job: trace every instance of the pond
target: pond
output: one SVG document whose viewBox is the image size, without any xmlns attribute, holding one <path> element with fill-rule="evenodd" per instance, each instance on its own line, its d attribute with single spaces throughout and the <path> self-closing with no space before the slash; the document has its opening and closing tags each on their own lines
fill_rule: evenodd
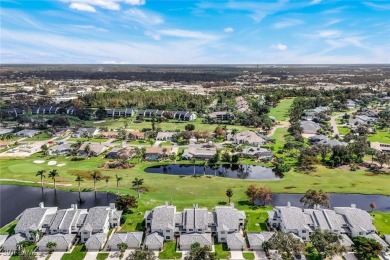
<svg viewBox="0 0 390 260">
<path fill-rule="evenodd" d="M 177 164 L 171 164 L 169 165 L 153 166 L 145 169 L 145 172 L 149 173 L 158 174 L 185 175 L 200 175 L 217 176 L 222 177 L 239 179 L 258 180 L 277 180 L 283 177 L 278 175 L 270 168 L 261 166 L 248 165 L 226 164 L 217 166 L 215 169 L 207 166 L 206 167 L 200 166 Z"/>
<path fill-rule="evenodd" d="M 80 208 L 88 208 L 96 206 L 104 206 L 116 201 L 116 195 L 98 192 L 96 200 L 93 192 L 82 192 L 82 199 L 86 201 L 80 205 L 78 202 L 78 193 L 60 190 L 55 191 L 52 189 L 43 188 L 43 193 L 40 187 L 36 187 L 12 185 L 0 185 L 0 227 L 5 225 L 12 221 L 27 208 L 33 207 L 37 207 L 42 200 L 46 206 L 57 206 L 60 208 L 68 208 L 72 204 L 78 203 Z M 331 193 L 330 200 L 331 207 L 344 206 L 350 206 L 355 203 L 357 207 L 366 210 L 370 210 L 369 204 L 373 201 L 376 205 L 375 211 L 390 212 L 390 196 L 376 195 L 348 194 Z M 292 206 L 302 207 L 299 201 L 303 194 L 273 194 L 273 199 L 271 204 L 274 206 L 283 206 L 290 202 Z"/>
<path fill-rule="evenodd" d="M 331 193 L 329 194 L 330 200 L 330 208 L 337 207 L 348 207 L 352 204 L 356 204 L 356 207 L 367 211 L 371 210 L 370 206 L 369 206 L 371 202 L 374 202 L 376 206 L 375 211 L 390 212 L 390 196 L 378 195 L 349 194 Z M 277 194 L 273 194 L 272 201 L 272 206 L 286 206 L 289 201 L 292 206 L 303 207 L 300 200 L 304 194 Z M 257 201 L 256 204 L 261 205 L 261 201 Z"/>
<path fill-rule="evenodd" d="M 95 197 L 94 192 L 82 192 L 81 196 L 84 201 L 82 204 L 78 203 L 78 192 L 72 192 L 60 190 L 55 191 L 52 189 L 44 188 L 43 190 L 39 187 L 22 186 L 14 185 L 0 185 L 0 226 L 3 226 L 12 221 L 27 208 L 32 207 L 37 207 L 40 202 L 44 202 L 45 206 L 56 206 L 60 208 L 69 208 L 71 204 L 78 204 L 80 208 L 88 208 L 96 206 L 104 206 L 108 205 L 116 200 L 116 195 L 97 192 L 96 200 Z"/>
</svg>

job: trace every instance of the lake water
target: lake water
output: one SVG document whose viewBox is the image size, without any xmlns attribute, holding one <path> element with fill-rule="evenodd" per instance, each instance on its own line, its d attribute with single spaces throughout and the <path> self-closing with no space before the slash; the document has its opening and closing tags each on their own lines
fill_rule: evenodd
<svg viewBox="0 0 390 260">
<path fill-rule="evenodd" d="M 171 165 L 154 166 L 146 168 L 145 172 L 149 173 L 158 174 L 186 175 L 200 175 L 217 176 L 222 177 L 239 179 L 266 180 L 277 180 L 282 177 L 278 175 L 270 168 L 261 166 L 229 164 L 221 165 L 216 170 L 209 167 L 197 166 L 190 165 L 170 164 Z"/>
<path fill-rule="evenodd" d="M 40 187 L 21 186 L 13 185 L 0 185 L 0 227 L 12 221 L 27 208 L 33 207 L 37 207 L 42 200 L 46 206 L 57 206 L 60 208 L 68 208 L 72 204 L 78 203 L 78 192 L 72 192 L 57 190 L 55 193 L 53 189 L 44 189 L 43 194 Z M 369 204 L 373 201 L 376 205 L 376 211 L 390 212 L 390 197 L 381 195 L 342 194 L 330 194 L 331 207 L 342 206 L 349 206 L 355 203 L 359 209 L 370 210 Z M 93 192 L 82 192 L 82 198 L 85 202 L 78 206 L 81 208 L 88 208 L 96 206 L 104 206 L 116 201 L 116 194 L 97 193 L 96 200 Z M 292 206 L 302 207 L 299 201 L 303 194 L 273 194 L 273 200 L 271 204 L 275 206 L 283 206 L 290 202 Z"/>
<path fill-rule="evenodd" d="M 376 206 L 375 211 L 390 212 L 390 196 L 378 195 L 347 194 L 331 193 L 330 196 L 330 207 L 347 207 L 352 205 L 350 204 L 355 204 L 357 208 L 363 209 L 368 211 L 372 209 L 369 206 L 371 202 L 374 202 Z M 271 204 L 275 206 L 283 206 L 287 205 L 287 202 L 290 202 L 292 206 L 303 207 L 299 202 L 303 195 L 304 194 L 273 194 L 273 199 Z M 261 204 L 260 202 L 257 204 Z"/>
<path fill-rule="evenodd" d="M 0 227 L 12 221 L 27 208 L 33 207 L 37 207 L 40 202 L 44 202 L 45 206 L 56 206 L 60 208 L 69 208 L 71 204 L 78 204 L 80 208 L 88 208 L 96 206 L 104 206 L 116 201 L 116 194 L 97 193 L 96 200 L 95 197 L 94 192 L 82 192 L 81 197 L 84 201 L 82 204 L 78 203 L 79 196 L 78 192 L 71 192 L 60 190 L 54 191 L 54 189 L 50 189 L 44 188 L 43 190 L 39 187 L 35 187 L 12 185 L 0 185 Z"/>
</svg>

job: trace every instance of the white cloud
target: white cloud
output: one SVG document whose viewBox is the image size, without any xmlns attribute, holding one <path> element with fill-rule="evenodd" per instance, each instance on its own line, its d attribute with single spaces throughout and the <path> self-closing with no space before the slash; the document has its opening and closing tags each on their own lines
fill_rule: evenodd
<svg viewBox="0 0 390 260">
<path fill-rule="evenodd" d="M 146 1 L 144 0 L 124 0 L 125 3 L 135 6 L 138 6 L 145 5 Z"/>
<path fill-rule="evenodd" d="M 320 38 L 332 38 L 340 36 L 342 33 L 341 31 L 335 30 L 321 30 L 323 31 L 319 31 L 319 32 L 313 36 L 316 36 Z"/>
<path fill-rule="evenodd" d="M 282 51 L 287 50 L 287 45 L 286 45 L 279 43 L 277 44 L 273 44 L 272 43 L 271 48 L 275 50 Z"/>
<path fill-rule="evenodd" d="M 131 20 L 144 25 L 156 25 L 164 23 L 164 19 L 156 13 L 148 11 L 143 11 L 137 8 L 131 8 L 124 12 L 125 16 L 128 20 Z"/>
<path fill-rule="evenodd" d="M 69 6 L 69 8 L 80 11 L 91 12 L 96 12 L 96 9 L 92 6 L 88 4 L 84 3 L 71 3 Z"/>
<path fill-rule="evenodd" d="M 224 28 L 224 32 L 229 33 L 235 32 L 234 31 L 234 29 L 230 27 L 226 27 L 228 28 Z"/>
<path fill-rule="evenodd" d="M 335 19 L 331 20 L 322 27 L 326 27 L 342 22 L 340 21 L 344 21 L 341 19 Z"/>
<path fill-rule="evenodd" d="M 318 4 L 322 2 L 322 0 L 313 0 L 309 3 L 312 5 Z"/>
<path fill-rule="evenodd" d="M 369 2 L 364 2 L 365 5 L 374 9 L 379 10 L 390 10 L 390 4 L 380 4 Z"/>
<path fill-rule="evenodd" d="M 184 38 L 194 39 L 207 40 L 213 40 L 218 38 L 216 35 L 208 34 L 202 32 L 196 31 L 187 30 L 175 29 L 167 29 L 165 30 L 160 30 L 157 32 L 161 35 L 169 36 L 173 37 Z"/>
<path fill-rule="evenodd" d="M 61 2 L 70 4 L 69 7 L 76 10 L 81 11 L 92 12 L 96 12 L 95 6 L 103 9 L 112 10 L 118 10 L 122 9 L 120 4 L 125 4 L 133 6 L 140 6 L 145 4 L 147 2 L 144 0 L 60 0 Z"/>
<path fill-rule="evenodd" d="M 299 25 L 304 23 L 304 21 L 296 19 L 283 19 L 282 21 L 278 22 L 273 25 L 273 28 L 278 29 L 294 26 Z"/>
</svg>

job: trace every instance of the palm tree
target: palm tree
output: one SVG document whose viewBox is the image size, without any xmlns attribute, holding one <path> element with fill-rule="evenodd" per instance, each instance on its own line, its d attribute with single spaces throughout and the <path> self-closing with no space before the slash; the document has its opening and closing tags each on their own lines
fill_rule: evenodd
<svg viewBox="0 0 390 260">
<path fill-rule="evenodd" d="M 191 163 L 192 161 L 194 172 L 193 170 L 193 175 L 195 175 L 195 167 L 196 159 L 195 158 L 191 158 Z"/>
<path fill-rule="evenodd" d="M 205 161 L 202 163 L 204 171 L 204 176 L 206 172 L 207 162 L 207 161 Z"/>
<path fill-rule="evenodd" d="M 36 174 L 36 176 L 40 176 L 41 182 L 41 186 L 43 189 L 43 178 L 47 177 L 43 174 L 47 171 L 43 170 L 39 170 Z"/>
<path fill-rule="evenodd" d="M 105 179 L 106 185 L 106 193 L 108 193 L 108 184 L 110 177 L 106 177 Z"/>
<path fill-rule="evenodd" d="M 229 188 L 228 190 L 227 188 L 226 195 L 228 197 L 229 201 L 229 204 L 231 202 L 231 198 L 233 195 L 233 190 Z"/>
<path fill-rule="evenodd" d="M 118 195 L 119 193 L 119 182 L 124 178 L 117 175 L 114 176 L 116 176 L 117 190 Z"/>
<path fill-rule="evenodd" d="M 80 203 L 82 201 L 81 196 L 81 189 L 80 185 L 82 181 L 83 182 L 84 180 L 82 176 L 78 175 L 77 176 L 75 181 L 78 182 L 78 189 L 79 195 L 79 199 Z"/>
<path fill-rule="evenodd" d="M 101 176 L 97 173 L 99 172 L 93 171 L 90 176 L 92 177 L 94 182 L 94 187 L 95 197 L 96 199 L 96 182 L 101 180 Z"/>
<path fill-rule="evenodd" d="M 144 182 L 144 179 L 141 179 L 135 178 L 133 182 L 132 180 L 133 187 L 137 187 L 138 198 L 140 198 L 140 184 L 141 186 Z"/>
<path fill-rule="evenodd" d="M 54 251 L 54 247 L 55 249 L 57 245 L 55 242 L 48 242 L 46 245 L 47 248 L 49 248 L 49 252 L 53 252 Z"/>
<path fill-rule="evenodd" d="M 59 177 L 59 174 L 57 170 L 55 169 L 54 169 L 50 171 L 48 177 L 52 179 L 54 183 L 54 190 L 56 190 L 56 177 Z"/>
</svg>

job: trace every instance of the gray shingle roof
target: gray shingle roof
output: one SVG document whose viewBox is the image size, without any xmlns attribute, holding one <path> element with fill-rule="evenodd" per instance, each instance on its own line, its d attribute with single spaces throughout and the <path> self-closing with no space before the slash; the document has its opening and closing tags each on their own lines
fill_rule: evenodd
<svg viewBox="0 0 390 260">
<path fill-rule="evenodd" d="M 0 235 L 0 247 L 1 247 L 8 237 L 8 235 Z"/>
<path fill-rule="evenodd" d="M 239 228 L 239 219 L 246 219 L 245 213 L 229 206 L 218 206 L 214 208 L 216 209 L 215 210 L 217 225 L 218 230 L 225 229 L 231 230 L 235 230 Z"/>
<path fill-rule="evenodd" d="M 3 244 L 4 247 L 16 247 L 17 244 L 23 241 L 26 241 L 26 237 L 19 233 L 17 233 L 7 238 Z"/>
<path fill-rule="evenodd" d="M 365 211 L 357 208 L 345 207 L 335 207 L 334 210 L 335 212 L 344 216 L 348 224 L 352 226 L 354 228 L 360 229 L 363 231 L 370 231 L 375 230 L 375 228 L 372 222 L 372 217 Z"/>
<path fill-rule="evenodd" d="M 145 244 L 147 247 L 155 245 L 158 246 L 163 246 L 164 238 L 156 232 L 151 234 L 146 237 Z"/>
<path fill-rule="evenodd" d="M 89 238 L 85 244 L 86 247 L 89 248 L 101 248 L 105 243 L 107 239 L 107 235 L 103 233 L 97 233 L 95 234 L 94 234 Z"/>
<path fill-rule="evenodd" d="M 152 212 L 152 218 L 151 229 L 154 230 L 163 230 L 169 227 L 169 228 L 173 228 L 175 225 L 175 217 L 176 207 L 174 206 L 165 205 L 163 206 L 159 206 L 154 208 Z"/>
<path fill-rule="evenodd" d="M 280 210 L 281 214 L 281 219 L 286 229 L 291 230 L 304 230 L 304 229 L 308 230 L 309 228 L 306 223 L 304 214 L 300 208 L 294 207 L 274 207 L 279 210 Z"/>
<path fill-rule="evenodd" d="M 63 210 L 61 210 L 57 211 L 50 227 L 50 230 L 54 230 L 56 229 L 58 230 L 61 223 L 65 215 L 66 211 L 65 209 Z"/>
<path fill-rule="evenodd" d="M 247 237 L 250 248 L 251 247 L 259 245 L 260 245 L 264 244 L 262 243 L 267 241 L 276 233 L 274 232 L 263 232 L 259 233 L 247 233 Z"/>
<path fill-rule="evenodd" d="M 46 207 L 42 208 L 40 207 L 36 207 L 34 208 L 30 208 L 25 210 L 22 214 L 15 228 L 15 230 L 19 231 L 22 230 L 24 231 L 29 229 L 36 230 L 39 228 L 44 218 L 46 213 L 49 211 L 54 211 L 58 208 L 52 208 Z"/>
<path fill-rule="evenodd" d="M 129 232 L 125 233 L 116 233 L 112 236 L 107 245 L 112 248 L 112 247 L 116 247 L 117 245 L 121 243 L 125 243 L 128 244 L 129 247 L 139 246 L 142 242 L 143 234 L 143 232 Z"/>
<path fill-rule="evenodd" d="M 202 246 L 206 246 L 204 245 L 210 246 L 214 243 L 212 243 L 212 238 L 210 233 L 206 233 L 202 234 L 195 233 L 193 234 L 184 234 L 180 235 L 180 242 L 179 240 L 180 246 L 184 246 L 185 245 L 190 246 L 195 243 L 199 243 L 201 247 Z"/>
<path fill-rule="evenodd" d="M 93 229 L 94 230 L 99 229 L 103 229 L 109 214 L 109 207 L 95 207 L 90 209 L 84 223 L 84 225 L 81 229 L 81 231 L 85 230 L 89 231 L 93 231 L 89 229 Z"/>
<path fill-rule="evenodd" d="M 193 208 L 189 209 L 184 209 L 183 213 L 185 217 L 184 218 L 184 225 L 187 230 L 190 229 L 194 230 L 199 229 L 203 229 L 203 230 L 207 229 L 208 225 L 208 210 L 205 208 Z"/>
<path fill-rule="evenodd" d="M 230 249 L 230 247 L 239 246 L 243 246 L 245 245 L 245 241 L 243 235 L 240 233 L 230 233 L 232 234 L 228 234 L 226 238 L 227 244 Z"/>
<path fill-rule="evenodd" d="M 68 209 L 64 218 L 59 228 L 62 229 L 69 229 L 71 226 L 74 218 L 76 214 L 76 210 L 70 209 Z"/>
<path fill-rule="evenodd" d="M 53 235 L 46 235 L 42 237 L 40 241 L 36 244 L 39 247 L 46 247 L 47 243 L 50 242 L 56 243 L 58 248 L 60 248 L 69 247 L 73 242 L 76 236 L 75 234 L 57 234 Z"/>
</svg>

